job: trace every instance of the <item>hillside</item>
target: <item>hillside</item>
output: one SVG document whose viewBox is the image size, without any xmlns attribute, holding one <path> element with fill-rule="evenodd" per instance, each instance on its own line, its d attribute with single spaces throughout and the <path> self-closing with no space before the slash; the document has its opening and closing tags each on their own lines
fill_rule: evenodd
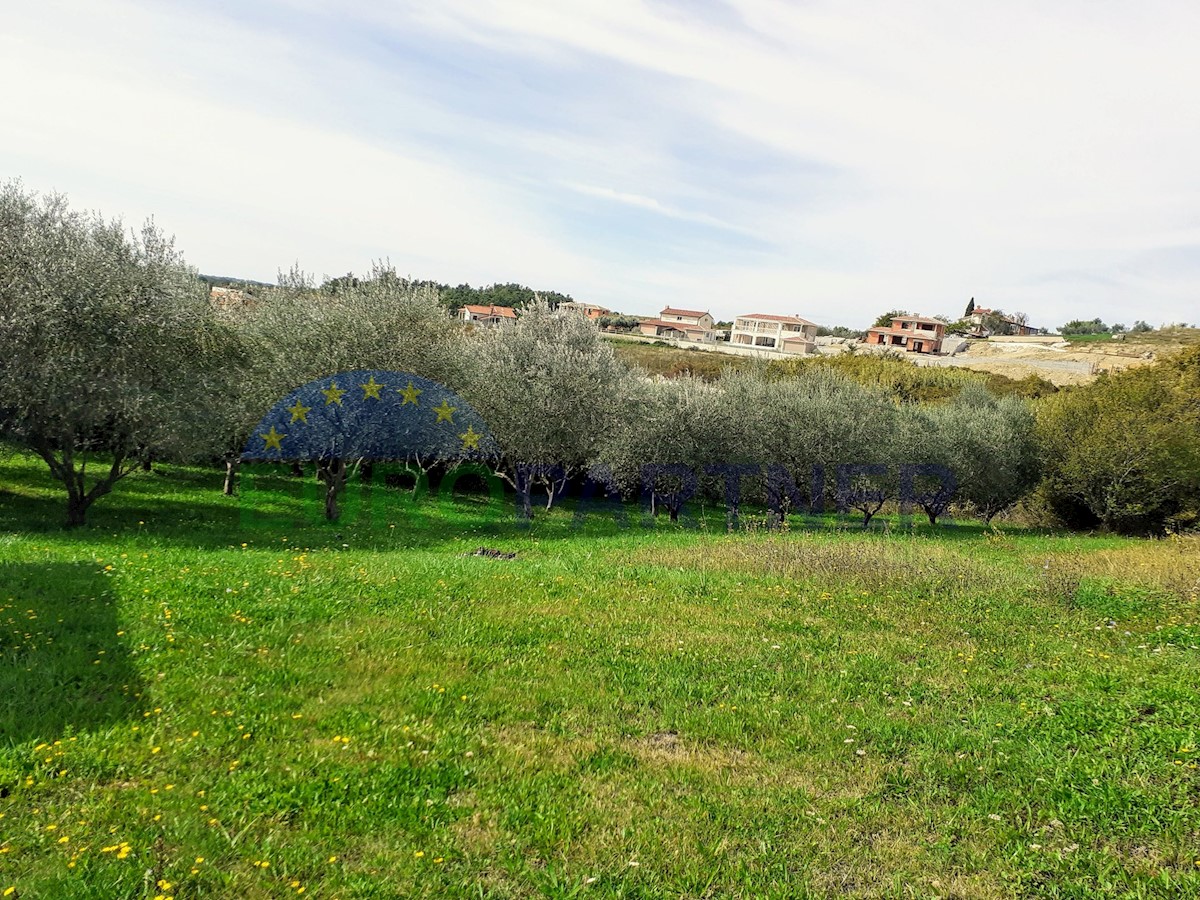
<svg viewBox="0 0 1200 900">
<path fill-rule="evenodd" d="M 1036 375 L 1059 385 L 1086 383 L 1102 372 L 1112 372 L 1148 364 L 1161 357 L 1200 343 L 1200 329 L 1182 328 L 1125 335 L 1123 340 L 1114 340 L 1110 335 L 1092 335 L 1072 336 L 1054 346 L 1013 340 L 994 340 L 970 341 L 967 350 L 951 359 L 937 362 L 1018 378 Z"/>
</svg>

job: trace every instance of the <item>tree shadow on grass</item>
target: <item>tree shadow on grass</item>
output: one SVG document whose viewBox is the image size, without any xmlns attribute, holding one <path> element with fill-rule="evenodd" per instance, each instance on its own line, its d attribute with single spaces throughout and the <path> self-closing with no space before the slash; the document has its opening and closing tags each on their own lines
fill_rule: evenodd
<svg viewBox="0 0 1200 900">
<path fill-rule="evenodd" d="M 142 682 L 130 659 L 122 637 L 115 599 L 107 589 L 107 580 L 92 561 L 73 563 L 0 563 L 0 713 L 0 744 L 14 744 L 29 740 L 50 741 L 65 733 L 95 730 L 136 716 L 143 691 Z"/>
<path fill-rule="evenodd" d="M 73 530 L 64 530 L 65 496 L 46 474 L 35 468 L 22 472 L 15 491 L 0 486 L 0 531 L 8 530 L 60 545 L 84 543 L 92 547 L 143 539 L 154 545 L 200 550 L 226 549 L 247 542 L 259 546 L 285 538 L 297 546 L 390 550 L 454 549 L 461 541 L 570 539 L 577 535 L 570 512 L 547 518 L 538 512 L 532 525 L 519 521 L 513 495 L 480 490 L 454 493 L 454 499 L 414 499 L 410 491 L 386 485 L 351 483 L 341 497 L 342 517 L 333 523 L 324 519 L 323 489 L 311 472 L 294 479 L 282 471 L 259 478 L 242 477 L 237 497 L 222 496 L 219 473 L 215 470 L 195 470 L 158 466 L 153 474 L 138 473 L 119 483 L 111 495 L 101 498 L 89 512 L 87 525 Z M 604 523 L 592 515 L 588 532 L 605 532 Z"/>
</svg>

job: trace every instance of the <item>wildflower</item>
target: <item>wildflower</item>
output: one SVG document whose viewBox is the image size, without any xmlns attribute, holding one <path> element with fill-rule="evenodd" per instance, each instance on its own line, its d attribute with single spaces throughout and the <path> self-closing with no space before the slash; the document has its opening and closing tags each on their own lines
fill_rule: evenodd
<svg viewBox="0 0 1200 900">
<path fill-rule="evenodd" d="M 419 859 L 420 858 L 424 857 L 425 853 L 419 850 L 414 852 L 414 857 Z"/>
</svg>

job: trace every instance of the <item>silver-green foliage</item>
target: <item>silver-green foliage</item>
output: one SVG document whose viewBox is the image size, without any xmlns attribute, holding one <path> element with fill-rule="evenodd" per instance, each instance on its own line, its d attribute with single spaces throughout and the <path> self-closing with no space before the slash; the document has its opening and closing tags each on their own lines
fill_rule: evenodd
<svg viewBox="0 0 1200 900">
<path fill-rule="evenodd" d="M 685 377 L 671 380 L 642 380 L 627 396 L 625 409 L 605 434 L 597 450 L 597 464 L 592 473 L 597 480 L 607 480 L 625 497 L 641 491 L 647 496 L 652 510 L 665 506 L 673 519 L 678 517 L 683 500 L 702 487 L 719 492 L 724 478 L 711 470 L 730 461 L 737 452 L 736 412 L 722 389 L 701 380 Z"/>
<path fill-rule="evenodd" d="M 529 480 L 547 490 L 547 502 L 550 506 L 569 478 L 581 472 L 595 457 L 600 442 L 614 426 L 634 376 L 614 355 L 611 345 L 601 339 L 594 325 L 579 315 L 552 310 L 548 304 L 540 300 L 526 308 L 514 324 L 474 333 L 463 348 L 468 369 L 465 394 L 487 423 L 501 450 L 495 469 L 501 477 L 525 490 L 521 466 L 531 467 Z"/>
<path fill-rule="evenodd" d="M 70 209 L 64 196 L 29 193 L 17 182 L 0 187 L 0 427 L 7 436 L 37 452 L 68 491 L 68 525 L 83 524 L 88 507 L 149 455 L 191 455 L 211 444 L 211 431 L 232 374 L 242 359 L 233 331 L 216 321 L 203 286 L 172 244 L 152 222 L 133 234 L 119 222 Z"/>
</svg>

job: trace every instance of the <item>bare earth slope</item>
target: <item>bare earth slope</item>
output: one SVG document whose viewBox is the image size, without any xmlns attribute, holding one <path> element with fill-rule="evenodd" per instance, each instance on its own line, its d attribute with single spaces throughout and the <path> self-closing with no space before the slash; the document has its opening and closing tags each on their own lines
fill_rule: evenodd
<svg viewBox="0 0 1200 900">
<path fill-rule="evenodd" d="M 960 366 L 980 371 L 996 373 L 1019 379 L 1031 374 L 1038 375 L 1058 385 L 1078 384 L 1089 381 L 1102 372 L 1111 372 L 1152 363 L 1155 359 L 1200 342 L 1200 329 L 1176 329 L 1140 335 L 1128 335 L 1122 340 L 1110 339 L 1045 343 L 1012 339 L 969 341 L 967 349 L 953 356 L 922 360 L 926 364 Z"/>
</svg>

